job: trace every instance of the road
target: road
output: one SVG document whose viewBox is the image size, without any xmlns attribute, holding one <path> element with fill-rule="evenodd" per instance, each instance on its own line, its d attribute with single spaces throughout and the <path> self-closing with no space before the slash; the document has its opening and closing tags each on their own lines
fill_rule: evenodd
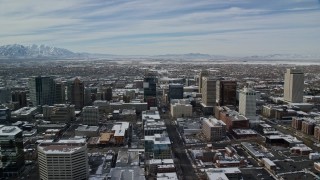
<svg viewBox="0 0 320 180">
<path fill-rule="evenodd" d="M 170 139 L 172 142 L 172 149 L 175 159 L 176 157 L 175 164 L 175 165 L 178 170 L 177 174 L 182 176 L 182 180 L 193 180 L 198 179 L 197 175 L 195 173 L 191 163 L 186 153 L 184 145 L 180 137 L 176 128 L 171 122 L 167 115 L 163 114 L 162 113 L 167 129 L 168 135 Z"/>
</svg>

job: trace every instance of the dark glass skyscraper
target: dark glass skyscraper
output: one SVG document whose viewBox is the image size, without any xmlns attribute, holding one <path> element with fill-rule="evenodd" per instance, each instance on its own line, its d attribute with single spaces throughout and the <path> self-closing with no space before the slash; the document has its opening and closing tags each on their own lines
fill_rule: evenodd
<svg viewBox="0 0 320 180">
<path fill-rule="evenodd" d="M 30 100 L 34 106 L 43 105 L 53 105 L 54 101 L 55 88 L 54 81 L 52 77 L 43 77 L 40 76 L 36 77 L 32 77 L 29 81 Z"/>
<path fill-rule="evenodd" d="M 82 109 L 84 105 L 84 83 L 78 78 L 73 78 L 75 79 L 71 79 L 68 83 L 68 87 L 67 89 L 68 99 L 69 103 L 74 104 L 76 109 Z"/>
<path fill-rule="evenodd" d="M 144 87 L 144 101 L 148 103 L 148 107 L 153 107 L 157 105 L 156 101 L 156 97 L 157 93 L 156 88 L 157 78 L 155 73 L 151 72 L 147 72 L 144 78 L 143 89 Z"/>
<path fill-rule="evenodd" d="M 236 101 L 236 97 L 237 83 L 236 81 L 226 80 L 218 80 L 216 86 L 217 84 L 217 89 L 216 91 L 217 95 L 216 99 L 217 98 L 218 105 L 221 106 L 231 105 L 236 106 L 237 102 Z"/>
<path fill-rule="evenodd" d="M 181 84 L 170 84 L 169 87 L 168 99 L 169 101 L 173 99 L 183 99 L 183 85 Z"/>
</svg>

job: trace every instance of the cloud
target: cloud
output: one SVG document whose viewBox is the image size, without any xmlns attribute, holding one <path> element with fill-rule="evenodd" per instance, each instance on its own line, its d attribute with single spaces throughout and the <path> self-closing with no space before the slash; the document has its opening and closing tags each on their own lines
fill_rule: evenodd
<svg viewBox="0 0 320 180">
<path fill-rule="evenodd" d="M 184 1 L 166 0 L 157 1 L 141 0 L 124 1 L 82 0 L 70 0 L 66 1 L 60 0 L 53 1 L 45 0 L 28 0 L 20 1 L 0 0 L 0 36 L 2 44 L 20 43 L 25 44 L 46 44 L 70 49 L 74 51 L 122 54 L 154 54 L 185 53 L 194 52 L 224 54 L 243 54 L 247 55 L 259 53 L 284 53 L 292 52 L 296 54 L 319 53 L 314 47 L 319 47 L 320 36 L 317 32 L 320 27 L 318 20 L 320 16 L 319 4 L 313 1 L 271 0 L 267 2 L 259 2 L 252 0 L 239 1 L 233 0 L 210 0 L 198 1 L 188 0 Z"/>
</svg>

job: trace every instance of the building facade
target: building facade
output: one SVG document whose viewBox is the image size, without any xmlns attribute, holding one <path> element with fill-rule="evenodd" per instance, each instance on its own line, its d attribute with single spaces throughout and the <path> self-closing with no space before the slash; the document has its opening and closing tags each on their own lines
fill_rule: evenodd
<svg viewBox="0 0 320 180">
<path fill-rule="evenodd" d="M 168 97 L 169 103 L 171 99 L 183 99 L 183 94 L 184 90 L 183 89 L 183 85 L 181 84 L 169 84 L 169 88 Z"/>
<path fill-rule="evenodd" d="M 216 86 L 217 88 L 216 93 L 216 97 L 218 105 L 221 106 L 231 105 L 235 106 L 237 105 L 236 96 L 237 87 L 237 83 L 236 81 L 224 80 L 218 80 Z"/>
<path fill-rule="evenodd" d="M 17 102 L 19 104 L 19 108 L 27 106 L 27 99 L 26 92 L 24 91 L 13 91 L 11 94 L 12 99 L 11 97 L 12 102 Z"/>
<path fill-rule="evenodd" d="M 54 81 L 55 85 L 55 98 L 54 103 L 57 104 L 64 104 L 66 99 L 65 94 L 66 86 L 65 88 L 65 83 L 61 81 L 57 80 Z"/>
<path fill-rule="evenodd" d="M 226 125 L 223 121 L 215 119 L 216 118 L 204 118 L 203 120 L 202 131 L 205 136 L 208 139 L 206 140 L 212 141 L 219 140 L 223 139 L 226 135 Z"/>
<path fill-rule="evenodd" d="M 24 159 L 23 142 L 22 131 L 20 128 L 13 126 L 5 126 L 1 125 L 0 128 L 0 148 L 1 146 L 0 152 L 1 162 L 2 168 L 1 166 L 3 176 L 7 177 L 16 176 L 20 174 L 21 173 L 25 163 Z"/>
<path fill-rule="evenodd" d="M 193 109 L 192 105 L 187 103 L 183 103 L 183 101 L 180 101 L 177 103 L 170 104 L 170 106 L 171 116 L 175 118 L 186 117 L 191 117 L 193 113 Z"/>
<path fill-rule="evenodd" d="M 85 106 L 82 111 L 83 124 L 90 125 L 98 125 L 99 119 L 99 108 L 96 106 Z"/>
<path fill-rule="evenodd" d="M 295 69 L 287 69 L 287 72 L 285 73 L 284 86 L 284 100 L 288 102 L 295 103 L 302 103 L 303 101 L 304 82 L 304 73 L 299 70 Z"/>
<path fill-rule="evenodd" d="M 68 142 L 46 143 L 38 144 L 38 159 L 40 179 L 43 180 L 84 180 L 88 179 L 88 173 L 89 169 L 88 162 L 87 146 L 85 143 L 75 142 L 71 140 Z"/>
<path fill-rule="evenodd" d="M 84 83 L 78 78 L 74 78 L 68 82 L 67 92 L 68 96 L 68 102 L 75 105 L 75 108 L 78 110 L 83 108 L 84 104 L 84 88 L 85 90 Z"/>
<path fill-rule="evenodd" d="M 144 94 L 144 101 L 148 103 L 148 108 L 153 107 L 155 107 L 157 104 L 156 100 L 157 90 L 156 88 L 157 80 L 156 74 L 152 72 L 149 72 L 145 75 L 143 84 Z"/>
<path fill-rule="evenodd" d="M 33 77 L 29 79 L 29 85 L 30 99 L 31 101 L 34 106 L 43 105 L 53 105 L 54 101 L 55 89 L 54 81 L 52 77 L 43 77 L 39 76 L 37 77 Z"/>
<path fill-rule="evenodd" d="M 199 80 L 197 81 L 199 81 L 198 85 L 199 91 L 197 92 L 202 93 L 202 89 L 203 85 L 202 80 L 203 82 L 203 77 L 207 77 L 208 75 L 208 71 L 201 71 L 199 75 Z"/>
<path fill-rule="evenodd" d="M 202 80 L 202 91 L 201 89 L 202 95 L 202 102 L 207 106 L 215 106 L 216 104 L 216 81 L 215 79 L 211 79 L 208 77 L 203 77 Z"/>
<path fill-rule="evenodd" d="M 256 116 L 256 92 L 252 89 L 248 88 L 244 88 L 244 89 L 240 91 L 239 96 L 239 113 L 243 115 L 249 119 L 250 120 L 255 120 Z"/>
</svg>

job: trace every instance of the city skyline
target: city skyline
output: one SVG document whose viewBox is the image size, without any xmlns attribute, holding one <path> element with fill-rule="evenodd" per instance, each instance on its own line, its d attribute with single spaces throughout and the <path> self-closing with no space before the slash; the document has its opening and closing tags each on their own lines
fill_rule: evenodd
<svg viewBox="0 0 320 180">
<path fill-rule="evenodd" d="M 284 54 L 320 55 L 318 51 L 320 37 L 319 33 L 320 25 L 316 23 L 320 16 L 320 6 L 319 1 L 304 1 L 294 0 L 258 2 L 252 0 L 240 1 L 166 1 L 146 1 L 142 0 L 126 1 L 102 1 L 98 0 L 90 1 L 85 0 L 55 1 L 18 1 L 13 2 L 2 0 L 0 10 L 0 22 L 3 26 L 0 30 L 1 45 L 12 44 L 44 44 L 68 49 L 77 52 L 82 52 L 127 55 L 147 55 L 170 54 L 197 53 L 239 56 L 251 55 Z"/>
</svg>

